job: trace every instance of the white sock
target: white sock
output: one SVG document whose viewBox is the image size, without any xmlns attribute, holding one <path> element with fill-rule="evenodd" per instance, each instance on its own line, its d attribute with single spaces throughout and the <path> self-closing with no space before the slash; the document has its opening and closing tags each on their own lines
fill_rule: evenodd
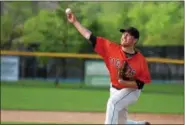
<svg viewBox="0 0 185 125">
<path fill-rule="evenodd" d="M 127 120 L 126 124 L 145 124 L 145 121 L 139 121 Z"/>
</svg>

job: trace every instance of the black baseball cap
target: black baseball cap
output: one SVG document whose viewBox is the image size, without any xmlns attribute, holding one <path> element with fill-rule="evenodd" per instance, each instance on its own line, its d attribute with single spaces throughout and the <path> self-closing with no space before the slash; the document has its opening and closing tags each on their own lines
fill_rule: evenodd
<svg viewBox="0 0 185 125">
<path fill-rule="evenodd" d="M 131 27 L 124 29 L 120 29 L 120 32 L 125 33 L 123 32 L 127 32 L 131 35 L 134 36 L 135 39 L 139 39 L 139 32 L 136 28 L 132 27 Z"/>
</svg>

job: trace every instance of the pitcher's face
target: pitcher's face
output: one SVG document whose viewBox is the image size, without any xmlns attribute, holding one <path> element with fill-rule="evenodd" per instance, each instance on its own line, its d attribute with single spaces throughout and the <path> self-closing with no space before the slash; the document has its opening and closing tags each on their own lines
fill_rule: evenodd
<svg viewBox="0 0 185 125">
<path fill-rule="evenodd" d="M 127 32 L 125 32 L 122 34 L 121 41 L 121 45 L 125 47 L 127 47 L 134 46 L 136 42 L 136 39 L 131 35 Z"/>
</svg>

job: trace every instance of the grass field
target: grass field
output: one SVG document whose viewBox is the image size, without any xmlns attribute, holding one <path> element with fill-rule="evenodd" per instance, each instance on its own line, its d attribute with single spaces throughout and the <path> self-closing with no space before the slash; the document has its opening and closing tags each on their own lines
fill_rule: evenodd
<svg viewBox="0 0 185 125">
<path fill-rule="evenodd" d="M 144 91 L 144 92 L 151 93 L 161 93 L 178 94 L 183 95 L 184 93 L 184 88 L 183 84 L 176 83 L 172 84 L 162 84 L 158 83 L 156 84 L 152 84 L 145 86 Z M 17 82 L 1 82 L 1 85 L 4 86 L 9 86 L 14 87 L 12 86 L 21 87 L 27 87 L 44 88 L 56 88 L 53 82 L 41 80 L 20 80 Z M 102 89 L 106 90 L 109 88 L 103 87 L 96 87 L 88 86 L 83 83 L 61 83 L 61 82 L 59 83 L 61 88 L 79 89 L 81 88 L 86 89 L 95 90 L 93 89 L 98 90 Z"/>
<path fill-rule="evenodd" d="M 13 83 L 1 83 L 1 109 L 5 109 L 36 110 L 71 111 L 85 111 L 104 112 L 109 93 L 107 89 L 89 89 L 85 87 L 83 88 L 79 88 L 79 85 L 69 84 L 68 85 L 62 84 L 60 88 L 55 88 L 53 84 L 49 84 L 43 83 L 36 81 L 21 81 L 15 84 Z M 167 84 L 152 84 L 146 87 L 137 103 L 129 108 L 129 112 L 140 112 L 161 113 L 184 113 L 184 104 L 183 85 Z"/>
</svg>

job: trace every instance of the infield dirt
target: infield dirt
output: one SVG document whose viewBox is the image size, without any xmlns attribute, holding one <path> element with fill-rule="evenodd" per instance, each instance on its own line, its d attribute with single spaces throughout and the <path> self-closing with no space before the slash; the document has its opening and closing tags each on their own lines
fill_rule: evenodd
<svg viewBox="0 0 185 125">
<path fill-rule="evenodd" d="M 33 111 L 15 110 L 1 110 L 1 121 L 4 122 L 18 122 L 45 123 L 65 123 L 78 124 L 82 123 L 87 124 L 102 124 L 104 123 L 105 113 L 89 112 L 60 112 L 40 111 Z M 141 113 L 130 113 L 129 115 L 129 119 L 136 120 L 145 120 L 149 121 L 153 124 L 183 124 L 184 122 L 184 115 L 182 114 L 159 114 Z"/>
</svg>

